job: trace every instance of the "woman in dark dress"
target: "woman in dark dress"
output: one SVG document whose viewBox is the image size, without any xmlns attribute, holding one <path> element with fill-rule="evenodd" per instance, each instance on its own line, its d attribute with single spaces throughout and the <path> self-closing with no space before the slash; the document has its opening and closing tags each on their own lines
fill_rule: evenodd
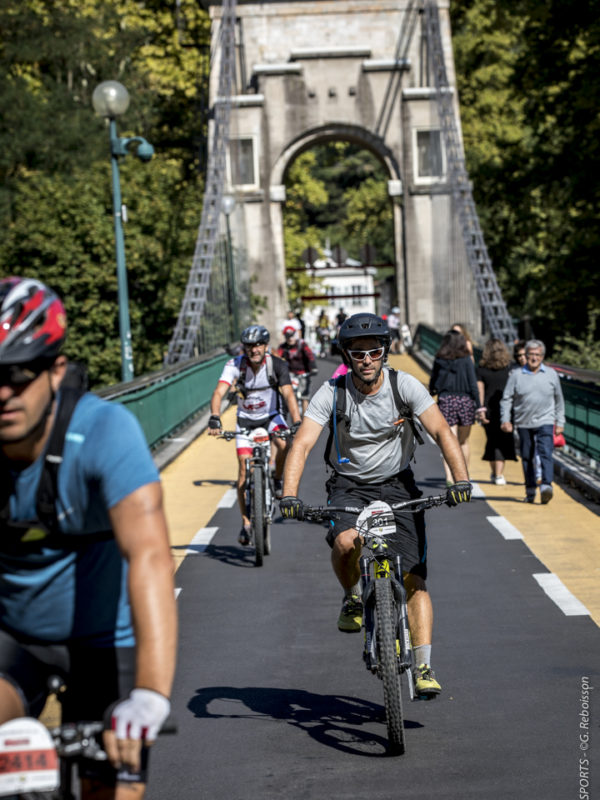
<svg viewBox="0 0 600 800">
<path fill-rule="evenodd" d="M 505 345 L 500 339 L 492 338 L 485 345 L 477 371 L 477 382 L 480 400 L 480 407 L 477 412 L 477 418 L 484 424 L 487 441 L 482 460 L 491 462 L 491 481 L 497 485 L 506 485 L 503 473 L 506 460 L 516 460 L 514 434 L 503 432 L 500 427 L 500 402 L 511 368 L 511 357 Z"/>
<path fill-rule="evenodd" d="M 429 390 L 431 394 L 437 394 L 439 408 L 459 442 L 468 468 L 470 451 L 469 438 L 471 427 L 475 421 L 475 412 L 479 404 L 479 399 L 474 365 L 470 355 L 464 335 L 458 331 L 450 330 L 444 335 L 440 348 L 436 354 L 430 379 Z M 444 466 L 447 484 L 454 482 L 451 473 L 445 461 Z"/>
</svg>

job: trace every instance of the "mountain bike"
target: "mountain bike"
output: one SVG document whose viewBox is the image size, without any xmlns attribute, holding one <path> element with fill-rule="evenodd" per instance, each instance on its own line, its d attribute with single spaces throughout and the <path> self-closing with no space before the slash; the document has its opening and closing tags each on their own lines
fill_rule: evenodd
<svg viewBox="0 0 600 800">
<path fill-rule="evenodd" d="M 108 758 L 103 748 L 102 735 L 105 725 L 102 721 L 67 723 L 48 728 L 36 718 L 22 717 L 0 725 L 0 798 L 7 800 L 78 800 L 79 768 L 83 760 L 105 762 Z M 47 684 L 59 701 L 65 686 L 61 678 L 52 675 Z M 176 733 L 177 727 L 173 720 L 167 720 L 159 734 Z"/>
<path fill-rule="evenodd" d="M 237 431 L 224 431 L 217 437 L 230 441 L 240 434 L 249 437 L 253 444 L 252 455 L 245 459 L 246 475 L 244 488 L 246 512 L 251 522 L 251 533 L 255 551 L 255 563 L 257 567 L 263 566 L 265 556 L 271 553 L 271 527 L 275 512 L 275 491 L 270 467 L 271 451 L 271 435 L 286 440 L 293 435 L 290 429 L 276 430 L 270 434 L 265 428 L 259 427 L 254 429 L 241 428 Z"/>
<path fill-rule="evenodd" d="M 365 632 L 363 656 L 367 669 L 382 680 L 388 737 L 388 753 L 399 756 L 405 752 L 405 742 L 401 685 L 401 676 L 405 675 L 411 700 L 424 699 L 415 693 L 411 645 L 407 611 L 407 596 L 403 581 L 402 558 L 394 549 L 396 526 L 394 511 L 413 513 L 447 503 L 447 494 L 416 499 L 390 505 L 381 501 L 376 501 L 363 508 L 334 506 L 320 507 L 304 506 L 300 518 L 317 523 L 335 519 L 338 513 L 357 514 L 356 528 L 362 539 L 362 552 L 360 560 L 364 628 Z"/>
</svg>

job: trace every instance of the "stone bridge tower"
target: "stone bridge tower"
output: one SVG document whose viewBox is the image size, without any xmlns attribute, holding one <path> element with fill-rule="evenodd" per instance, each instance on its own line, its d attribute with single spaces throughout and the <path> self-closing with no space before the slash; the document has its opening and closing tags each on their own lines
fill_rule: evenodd
<svg viewBox="0 0 600 800">
<path fill-rule="evenodd" d="M 248 2 L 238 0 L 236 37 L 238 60 L 238 86 L 232 102 L 228 180 L 242 208 L 250 271 L 255 277 L 253 292 L 266 297 L 269 303 L 262 320 L 273 332 L 286 313 L 286 286 L 282 220 L 282 206 L 285 202 L 284 174 L 297 155 L 319 143 L 345 139 L 373 152 L 386 167 L 394 218 L 397 296 L 404 320 L 427 323 L 439 329 L 460 320 L 479 333 L 481 313 L 446 179 L 445 158 L 420 1 L 414 0 L 307 0 Z M 438 3 L 449 83 L 455 85 L 447 0 Z M 216 49 L 221 7 L 207 0 L 212 19 L 213 45 Z M 218 63 L 211 72 L 211 105 L 216 99 Z"/>
</svg>

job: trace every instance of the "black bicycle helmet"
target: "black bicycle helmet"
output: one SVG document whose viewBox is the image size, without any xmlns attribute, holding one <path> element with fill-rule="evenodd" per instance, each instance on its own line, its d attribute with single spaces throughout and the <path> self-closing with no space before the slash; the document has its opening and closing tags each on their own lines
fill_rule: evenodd
<svg viewBox="0 0 600 800">
<path fill-rule="evenodd" d="M 242 331 L 240 339 L 241 343 L 245 345 L 268 344 L 270 337 L 269 331 L 263 325 L 251 325 Z"/>
<path fill-rule="evenodd" d="M 391 342 L 391 336 L 387 322 L 380 317 L 370 313 L 365 312 L 351 316 L 344 321 L 341 326 L 338 335 L 338 345 L 342 353 L 342 358 L 346 366 L 350 366 L 350 361 L 345 353 L 354 339 L 368 337 L 376 338 L 385 349 L 384 360 L 387 358 Z"/>
<path fill-rule="evenodd" d="M 55 292 L 38 280 L 19 277 L 10 277 L 0 280 L 0 364 L 11 364 L 29 362 L 38 359 L 52 360 L 60 353 L 66 334 L 66 316 L 63 304 Z"/>
</svg>

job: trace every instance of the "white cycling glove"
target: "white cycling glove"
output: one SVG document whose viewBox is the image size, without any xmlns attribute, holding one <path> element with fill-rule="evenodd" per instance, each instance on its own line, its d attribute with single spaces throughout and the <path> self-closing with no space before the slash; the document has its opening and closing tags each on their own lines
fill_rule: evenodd
<svg viewBox="0 0 600 800">
<path fill-rule="evenodd" d="M 116 732 L 116 739 L 141 739 L 147 741 L 154 741 L 157 737 L 159 730 L 169 715 L 170 709 L 170 701 L 156 691 L 138 688 L 131 691 L 128 699 L 122 701 L 116 705 L 112 712 L 111 723 L 112 730 Z"/>
</svg>

